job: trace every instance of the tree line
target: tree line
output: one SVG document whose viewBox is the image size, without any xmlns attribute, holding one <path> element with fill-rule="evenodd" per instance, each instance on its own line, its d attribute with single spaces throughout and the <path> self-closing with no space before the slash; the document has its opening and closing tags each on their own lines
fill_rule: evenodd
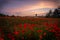
<svg viewBox="0 0 60 40">
<path fill-rule="evenodd" d="M 6 15 L 2 13 L 0 13 L 0 17 L 6 17 L 4 16 L 9 17 L 9 15 Z M 14 15 L 13 15 L 10 17 L 14 17 Z"/>
<path fill-rule="evenodd" d="M 51 9 L 46 15 L 46 18 L 60 18 L 60 6 L 54 10 L 54 11 L 53 13 Z"/>
</svg>

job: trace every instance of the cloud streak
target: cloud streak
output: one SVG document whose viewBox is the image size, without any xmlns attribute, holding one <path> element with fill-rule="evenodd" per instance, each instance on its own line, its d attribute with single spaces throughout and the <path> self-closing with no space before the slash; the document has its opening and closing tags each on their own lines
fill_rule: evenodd
<svg viewBox="0 0 60 40">
<path fill-rule="evenodd" d="M 21 16 L 21 12 L 24 16 L 25 14 L 28 15 L 33 14 L 31 10 L 35 10 L 37 14 L 38 13 L 39 14 L 40 13 L 46 12 L 44 10 L 44 9 L 43 10 L 42 12 L 41 11 L 37 11 L 36 9 L 40 10 L 42 8 L 50 8 L 54 8 L 58 7 L 60 3 L 59 4 L 59 0 L 1 0 L 0 2 L 0 6 L 1 10 L 0 8 L 1 12 L 5 13 L 9 15 L 14 15 L 12 14 L 17 15 L 19 12 Z M 47 11 L 48 13 L 48 10 Z"/>
</svg>

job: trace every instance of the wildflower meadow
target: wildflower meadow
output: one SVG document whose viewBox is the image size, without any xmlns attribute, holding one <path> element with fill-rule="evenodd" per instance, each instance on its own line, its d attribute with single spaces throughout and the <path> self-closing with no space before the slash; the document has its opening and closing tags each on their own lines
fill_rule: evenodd
<svg viewBox="0 0 60 40">
<path fill-rule="evenodd" d="M 30 18 L 24 17 L 0 17 L 0 40 L 60 40 L 60 19 L 58 18 L 40 18 L 28 17 Z"/>
</svg>

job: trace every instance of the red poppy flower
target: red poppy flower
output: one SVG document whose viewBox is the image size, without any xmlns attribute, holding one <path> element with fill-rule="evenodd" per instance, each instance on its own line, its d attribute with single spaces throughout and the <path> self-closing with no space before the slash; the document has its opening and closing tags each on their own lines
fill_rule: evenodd
<svg viewBox="0 0 60 40">
<path fill-rule="evenodd" d="M 38 33 L 42 32 L 42 30 L 37 30 Z"/>
<path fill-rule="evenodd" d="M 14 34 L 17 35 L 19 34 L 19 31 L 15 31 Z"/>
<path fill-rule="evenodd" d="M 53 27 L 53 24 L 51 23 L 50 22 L 49 27 Z"/>
<path fill-rule="evenodd" d="M 13 38 L 12 34 L 7 34 L 8 38 Z"/>
<path fill-rule="evenodd" d="M 25 30 L 22 30 L 22 34 L 26 33 L 25 32 Z"/>
<path fill-rule="evenodd" d="M 45 37 L 46 33 L 45 31 L 43 35 L 44 35 Z"/>
<path fill-rule="evenodd" d="M 32 28 L 33 27 L 37 24 L 31 24 Z"/>
<path fill-rule="evenodd" d="M 15 38 L 11 38 L 11 40 L 15 40 Z"/>
<path fill-rule="evenodd" d="M 30 23 L 28 26 L 31 31 L 33 31 L 33 27 Z"/>
<path fill-rule="evenodd" d="M 4 39 L 0 37 L 0 40 L 4 40 Z"/>
<path fill-rule="evenodd" d="M 41 40 L 43 38 L 41 34 L 39 37 Z"/>
<path fill-rule="evenodd" d="M 55 32 L 55 30 L 53 29 L 51 30 L 48 31 L 50 32 Z"/>
<path fill-rule="evenodd" d="M 25 30 L 28 24 L 26 23 L 24 23 L 24 28 Z"/>
<path fill-rule="evenodd" d="M 20 29 L 22 26 L 22 24 L 19 24 Z"/>
<path fill-rule="evenodd" d="M 50 25 L 46 22 L 44 22 L 43 25 L 47 26 Z"/>
<path fill-rule="evenodd" d="M 49 28 L 45 28 L 45 30 L 49 30 Z"/>
</svg>

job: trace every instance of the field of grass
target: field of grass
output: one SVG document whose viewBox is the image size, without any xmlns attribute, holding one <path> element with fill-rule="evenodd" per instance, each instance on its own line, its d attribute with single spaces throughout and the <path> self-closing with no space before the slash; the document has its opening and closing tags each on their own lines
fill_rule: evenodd
<svg viewBox="0 0 60 40">
<path fill-rule="evenodd" d="M 0 40 L 59 40 L 60 38 L 60 18 L 40 18 L 26 17 L 0 17 Z"/>
</svg>

